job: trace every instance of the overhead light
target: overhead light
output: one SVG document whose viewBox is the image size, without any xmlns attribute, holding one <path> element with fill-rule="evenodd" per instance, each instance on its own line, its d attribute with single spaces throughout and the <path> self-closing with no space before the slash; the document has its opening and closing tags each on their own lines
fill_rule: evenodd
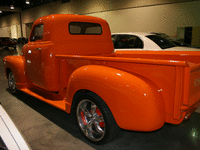
<svg viewBox="0 0 200 150">
<path fill-rule="evenodd" d="M 14 9 L 14 5 L 10 5 L 10 9 Z"/>
<path fill-rule="evenodd" d="M 1 14 L 3 12 L 1 11 L 0 11 Z"/>
<path fill-rule="evenodd" d="M 26 0 L 26 4 L 30 4 L 30 0 Z"/>
</svg>

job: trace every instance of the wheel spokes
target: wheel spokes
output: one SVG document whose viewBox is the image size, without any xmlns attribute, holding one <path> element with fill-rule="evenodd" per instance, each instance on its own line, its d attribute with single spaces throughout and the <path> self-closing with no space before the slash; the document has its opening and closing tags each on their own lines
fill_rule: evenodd
<svg viewBox="0 0 200 150">
<path fill-rule="evenodd" d="M 77 117 L 79 125 L 84 134 L 91 140 L 94 141 L 99 141 L 104 137 L 105 133 L 105 126 L 104 119 L 101 112 L 100 111 L 96 104 L 89 100 L 83 100 L 78 104 L 77 108 L 77 112 L 78 116 Z"/>
<path fill-rule="evenodd" d="M 80 109 L 83 111 L 86 116 L 91 117 L 91 115 L 88 109 L 87 108 L 87 103 L 85 101 L 81 106 L 80 104 Z"/>
<path fill-rule="evenodd" d="M 93 135 L 94 130 L 93 132 L 92 127 L 92 122 L 91 122 L 87 124 L 85 132 L 87 137 L 89 137 L 91 139 L 95 139 Z"/>
<path fill-rule="evenodd" d="M 98 122 L 104 122 L 104 120 L 103 116 L 101 116 L 97 118 Z"/>
<path fill-rule="evenodd" d="M 96 113 L 96 107 L 98 107 L 94 104 L 91 104 L 91 113 L 94 114 Z"/>
<path fill-rule="evenodd" d="M 105 131 L 100 127 L 99 123 L 94 125 L 96 126 L 95 127 L 96 131 L 100 134 L 104 134 Z"/>
<path fill-rule="evenodd" d="M 16 89 L 15 80 L 13 73 L 12 72 L 10 73 L 9 74 L 8 82 L 9 88 L 13 94 L 14 92 L 15 94 Z"/>
</svg>

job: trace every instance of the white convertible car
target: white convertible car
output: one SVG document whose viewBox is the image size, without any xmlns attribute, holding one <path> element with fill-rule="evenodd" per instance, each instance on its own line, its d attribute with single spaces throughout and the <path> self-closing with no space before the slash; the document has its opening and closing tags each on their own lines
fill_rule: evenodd
<svg viewBox="0 0 200 150">
<path fill-rule="evenodd" d="M 200 49 L 188 47 L 180 47 L 171 41 L 165 38 L 151 33 L 145 32 L 131 32 L 129 33 L 116 33 L 112 34 L 112 40 L 114 45 L 115 51 L 130 50 L 151 50 L 158 51 L 162 50 L 173 51 L 200 51 Z"/>
</svg>

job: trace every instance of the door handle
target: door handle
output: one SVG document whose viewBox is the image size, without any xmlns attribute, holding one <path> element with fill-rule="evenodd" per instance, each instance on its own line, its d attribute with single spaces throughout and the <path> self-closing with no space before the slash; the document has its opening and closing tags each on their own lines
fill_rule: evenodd
<svg viewBox="0 0 200 150">
<path fill-rule="evenodd" d="M 34 50 L 40 50 L 41 52 L 41 48 L 37 48 Z"/>
</svg>

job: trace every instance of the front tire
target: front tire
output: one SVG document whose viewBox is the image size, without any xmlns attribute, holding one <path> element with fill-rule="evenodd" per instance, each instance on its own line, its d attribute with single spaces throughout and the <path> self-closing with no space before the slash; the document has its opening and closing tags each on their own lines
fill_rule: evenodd
<svg viewBox="0 0 200 150">
<path fill-rule="evenodd" d="M 78 125 L 81 131 L 88 140 L 95 144 L 104 144 L 116 138 L 120 131 L 120 129 L 115 121 L 115 120 L 110 110 L 104 101 L 97 95 L 91 92 L 88 92 L 83 96 L 79 99 L 78 104 L 76 108 L 76 117 Z"/>
<path fill-rule="evenodd" d="M 15 78 L 12 72 L 9 72 L 8 77 L 8 85 L 9 89 L 12 94 L 17 94 L 18 92 L 18 91 L 16 87 Z"/>
</svg>

